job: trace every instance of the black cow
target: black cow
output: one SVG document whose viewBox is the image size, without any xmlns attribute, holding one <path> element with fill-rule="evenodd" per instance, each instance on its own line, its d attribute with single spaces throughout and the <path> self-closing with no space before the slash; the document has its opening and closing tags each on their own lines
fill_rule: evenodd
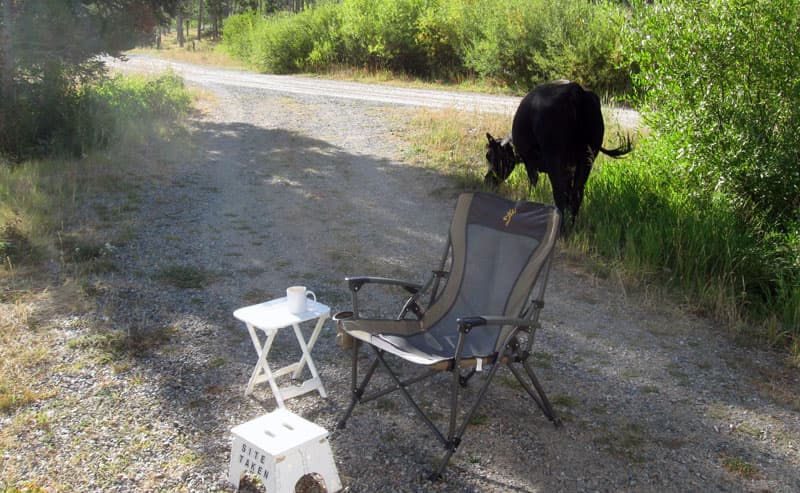
<svg viewBox="0 0 800 493">
<path fill-rule="evenodd" d="M 598 152 L 617 158 L 631 151 L 632 146 L 629 138 L 618 148 L 609 150 L 602 148 L 604 125 L 599 97 L 595 93 L 585 90 L 577 83 L 566 81 L 557 81 L 538 86 L 523 98 L 514 116 L 511 136 L 499 141 L 487 133 L 487 158 L 490 168 L 484 179 L 485 184 L 496 186 L 505 180 L 519 162 L 524 162 L 531 185 L 536 186 L 539 172 L 547 173 L 551 182 L 555 204 L 562 214 L 569 208 L 574 223 L 583 198 L 584 187 Z"/>
</svg>

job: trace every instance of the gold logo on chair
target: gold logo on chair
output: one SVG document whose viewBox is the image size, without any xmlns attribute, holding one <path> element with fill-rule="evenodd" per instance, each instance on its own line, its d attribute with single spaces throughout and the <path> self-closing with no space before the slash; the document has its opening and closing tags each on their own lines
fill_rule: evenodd
<svg viewBox="0 0 800 493">
<path fill-rule="evenodd" d="M 506 227 L 508 227 L 513 217 L 517 212 L 517 208 L 510 208 L 506 213 L 503 218 L 503 221 Z"/>
</svg>

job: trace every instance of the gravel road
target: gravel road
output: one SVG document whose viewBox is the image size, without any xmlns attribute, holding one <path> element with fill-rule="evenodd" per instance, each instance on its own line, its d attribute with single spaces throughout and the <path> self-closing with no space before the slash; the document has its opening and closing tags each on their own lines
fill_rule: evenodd
<svg viewBox="0 0 800 493">
<path fill-rule="evenodd" d="M 129 175 L 142 207 L 125 209 L 119 204 L 105 204 L 106 209 L 122 211 L 137 227 L 110 254 L 114 267 L 93 275 L 94 304 L 77 314 L 52 313 L 45 322 L 52 327 L 52 380 L 32 383 L 33 390 L 49 389 L 53 396 L 40 402 L 33 416 L 45 416 L 48 427 L 27 426 L 16 417 L 0 417 L 0 426 L 17 434 L 18 445 L 2 449 L 3 473 L 41 484 L 49 491 L 228 491 L 229 428 L 276 408 L 267 386 L 259 385 L 251 398 L 242 394 L 257 356 L 244 326 L 231 317 L 235 308 L 282 295 L 287 285 L 304 283 L 335 311 L 349 308 L 343 276 L 360 274 L 422 279 L 440 255 L 458 187 L 446 178 L 404 162 L 403 125 L 384 97 L 387 88 L 215 70 L 172 63 L 173 68 L 211 95 L 191 124 L 190 148 L 177 155 L 147 155 L 149 164 Z M 333 434 L 331 442 L 342 481 L 351 492 L 438 491 L 442 492 L 657 491 L 800 491 L 800 407 L 797 371 L 784 365 L 782 355 L 734 344 L 728 330 L 646 290 L 627 292 L 613 271 L 604 276 L 593 275 L 581 262 L 557 255 L 535 352 L 539 376 L 566 423 L 556 430 L 502 369 L 477 422 L 468 431 L 441 482 L 431 483 L 422 477 L 441 451 L 398 395 L 358 408 L 344 431 Z M 336 346 L 330 322 L 313 350 L 329 399 L 314 393 L 288 401 L 288 409 L 332 431 L 349 392 L 349 354 Z M 96 333 L 125 333 L 128 352 L 113 364 L 75 351 L 76 342 Z M 400 89 L 414 104 L 474 107 L 485 104 L 469 95 Z M 164 273 L 179 265 L 207 274 L 202 288 L 178 288 L 164 281 Z M 424 406 L 443 415 L 443 378 L 422 385 Z M 277 366 L 299 357 L 288 331 L 278 336 L 272 355 Z M 376 293 L 372 303 L 383 310 L 390 306 L 388 294 Z"/>
</svg>

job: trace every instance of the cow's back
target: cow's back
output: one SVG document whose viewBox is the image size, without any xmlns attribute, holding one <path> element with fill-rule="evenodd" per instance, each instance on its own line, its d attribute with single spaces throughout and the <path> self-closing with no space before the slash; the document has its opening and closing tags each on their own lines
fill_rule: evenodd
<svg viewBox="0 0 800 493">
<path fill-rule="evenodd" d="M 538 86 L 524 97 L 519 106 L 513 120 L 512 137 L 516 152 L 526 164 L 534 164 L 540 171 L 549 172 L 552 167 L 560 165 L 566 157 L 570 143 L 582 138 L 578 113 L 584 98 L 584 90 L 576 82 L 558 81 Z"/>
</svg>

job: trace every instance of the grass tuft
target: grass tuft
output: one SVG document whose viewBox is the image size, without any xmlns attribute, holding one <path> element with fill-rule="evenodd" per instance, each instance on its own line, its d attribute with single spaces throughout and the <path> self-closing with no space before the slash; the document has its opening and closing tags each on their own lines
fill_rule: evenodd
<svg viewBox="0 0 800 493">
<path fill-rule="evenodd" d="M 744 460 L 743 458 L 730 456 L 722 458 L 722 464 L 724 468 L 730 472 L 739 476 L 745 479 L 756 479 L 760 478 L 760 472 L 758 468 Z"/>
<path fill-rule="evenodd" d="M 165 283 L 181 289 L 202 289 L 210 282 L 211 276 L 205 271 L 196 267 L 184 265 L 172 265 L 162 268 L 156 275 L 157 279 Z"/>
</svg>

